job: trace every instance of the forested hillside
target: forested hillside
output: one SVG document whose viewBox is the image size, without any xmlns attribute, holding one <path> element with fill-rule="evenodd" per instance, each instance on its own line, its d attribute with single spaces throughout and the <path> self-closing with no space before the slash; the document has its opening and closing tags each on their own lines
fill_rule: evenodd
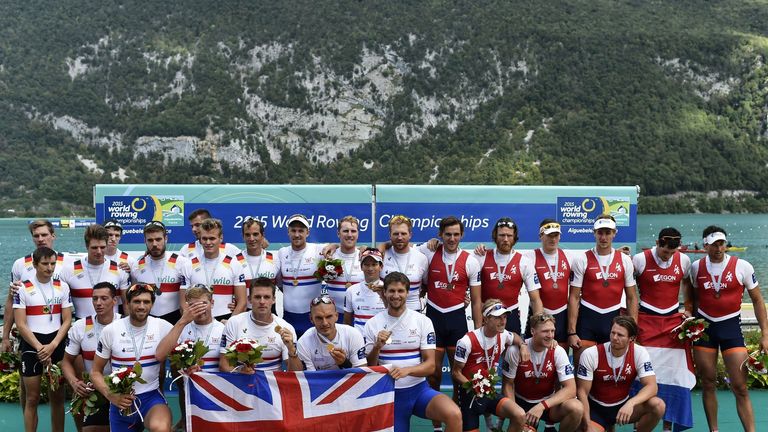
<svg viewBox="0 0 768 432">
<path fill-rule="evenodd" d="M 540 184 L 640 184 L 642 211 L 768 211 L 768 0 L 718 1 L 390 1 L 386 2 L 300 0 L 275 2 L 178 0 L 152 2 L 133 0 L 26 0 L 0 3 L 0 213 L 91 213 L 92 184 L 116 182 Z"/>
</svg>

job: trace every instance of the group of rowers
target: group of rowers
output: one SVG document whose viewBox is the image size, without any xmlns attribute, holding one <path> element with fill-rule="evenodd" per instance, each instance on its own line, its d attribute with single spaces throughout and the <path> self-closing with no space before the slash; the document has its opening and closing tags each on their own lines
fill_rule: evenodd
<svg viewBox="0 0 768 432">
<path fill-rule="evenodd" d="M 561 225 L 554 219 L 543 219 L 538 229 L 541 247 L 528 251 L 515 251 L 520 228 L 511 217 L 500 218 L 490 231 L 493 247 L 478 244 L 472 252 L 460 247 L 465 225 L 453 215 L 440 220 L 437 238 L 416 246 L 411 243 L 413 224 L 407 216 L 393 216 L 389 222 L 390 240 L 376 248 L 358 246 L 358 220 L 351 215 L 338 220 L 338 244 L 309 243 L 311 225 L 307 217 L 298 213 L 287 220 L 288 246 L 269 252 L 265 223 L 255 218 L 242 222 L 244 250 L 223 241 L 223 225 L 203 208 L 188 215 L 195 240 L 175 252 L 167 251 L 167 229 L 160 220 L 144 225 L 145 252 L 135 257 L 118 249 L 123 227 L 114 219 L 85 228 L 85 257 L 65 255 L 54 251 L 55 231 L 50 221 L 38 220 L 28 225 L 37 250 L 14 263 L 6 309 L 2 350 L 13 350 L 10 335 L 14 323 L 20 335 L 22 408 L 27 432 L 37 430 L 41 376 L 59 363 L 66 381 L 83 398 L 96 390 L 105 396 L 104 408 L 91 415 L 75 417 L 79 431 L 184 430 L 184 418 L 173 427 L 171 412 L 162 393 L 165 360 L 179 342 L 198 339 L 210 348 L 200 367 L 172 374 L 202 371 L 245 373 L 273 370 L 321 370 L 383 365 L 395 380 L 395 431 L 408 431 L 412 414 L 432 420 L 436 431 L 478 431 L 483 417 L 489 429 L 534 430 L 542 423 L 547 431 L 604 430 L 633 423 L 638 431 L 652 431 L 663 419 L 665 432 L 674 426 L 691 427 L 690 418 L 666 408 L 672 399 L 678 408 L 680 395 L 658 381 L 654 368 L 661 359 L 641 344 L 660 336 L 659 319 L 679 323 L 690 316 L 706 320 L 708 338 L 695 341 L 692 351 L 710 431 L 717 431 L 716 362 L 721 351 L 744 430 L 756 430 L 743 364 L 748 355 L 740 325 L 741 301 L 745 288 L 752 301 L 761 333 L 760 348 L 768 353 L 768 319 L 752 265 L 726 253 L 726 231 L 714 225 L 704 229 L 702 239 L 707 256 L 694 262 L 680 252 L 681 233 L 672 227 L 662 229 L 654 247 L 632 256 L 612 247 L 618 226 L 611 215 L 600 215 L 593 224 L 595 246 L 584 252 L 560 249 Z M 256 338 L 263 347 L 262 362 L 254 366 L 230 364 L 225 355 L 228 345 L 242 337 Z M 113 394 L 104 379 L 113 369 L 141 363 L 143 383 L 136 383 L 131 394 Z M 50 392 L 52 431 L 64 431 L 64 394 L 62 388 Z M 323 281 L 315 275 L 319 266 L 341 262 L 337 278 Z M 454 386 L 451 398 L 439 391 L 446 357 Z M 501 381 L 501 393 L 483 387 L 483 380 L 493 383 Z M 521 311 L 520 296 L 529 298 L 529 311 Z M 282 294 L 282 311 L 275 306 Z"/>
</svg>

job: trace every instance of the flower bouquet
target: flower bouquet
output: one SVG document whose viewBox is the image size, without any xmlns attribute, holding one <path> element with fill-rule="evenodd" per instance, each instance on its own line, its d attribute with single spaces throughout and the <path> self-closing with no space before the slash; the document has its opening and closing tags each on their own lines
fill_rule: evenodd
<svg viewBox="0 0 768 432">
<path fill-rule="evenodd" d="M 676 334 L 676 338 L 682 341 L 694 342 L 700 339 L 705 341 L 708 340 L 708 335 L 704 332 L 709 325 L 710 324 L 703 319 L 696 319 L 692 317 L 684 319 L 683 323 L 673 329 L 672 333 Z"/>
<path fill-rule="evenodd" d="M 93 386 L 88 372 L 83 372 L 82 377 L 88 388 L 91 390 L 87 397 L 83 397 L 76 393 L 73 393 L 73 395 L 69 412 L 73 414 L 73 416 L 90 416 L 98 412 L 105 402 L 105 398 L 100 392 L 95 390 Z"/>
<path fill-rule="evenodd" d="M 334 280 L 343 274 L 343 263 L 341 259 L 323 259 L 318 262 L 317 269 L 314 273 L 313 276 L 319 280 L 322 286 L 321 293 L 325 293 L 327 291 L 326 286 L 328 281 Z"/>
<path fill-rule="evenodd" d="M 44 379 L 47 380 L 48 388 L 52 391 L 57 391 L 61 383 L 63 374 L 61 368 L 57 364 L 51 363 L 45 367 L 44 372 Z"/>
<path fill-rule="evenodd" d="M 141 364 L 137 361 L 133 366 L 123 367 L 112 371 L 112 373 L 105 377 L 105 381 L 110 392 L 116 394 L 133 394 L 133 384 L 136 382 L 146 384 L 145 380 L 141 378 L 142 370 Z M 120 411 L 121 415 L 128 416 L 138 412 L 138 408 L 135 404 L 136 402 L 134 401 L 135 412 L 128 409 Z"/>
<path fill-rule="evenodd" d="M 495 398 L 497 395 L 496 386 L 499 382 L 499 377 L 496 372 L 496 368 L 492 368 L 488 371 L 478 370 L 473 376 L 471 380 L 462 385 L 465 390 L 478 398 Z"/>
<path fill-rule="evenodd" d="M 11 373 L 17 370 L 20 364 L 20 361 L 18 353 L 12 352 L 2 352 L 0 355 L 0 374 Z"/>
<path fill-rule="evenodd" d="M 243 338 L 233 341 L 226 349 L 224 355 L 231 367 L 237 365 L 236 369 L 242 366 L 253 368 L 256 365 L 262 362 L 262 352 L 264 348 L 257 340 L 249 338 Z"/>
<path fill-rule="evenodd" d="M 194 366 L 202 366 L 203 362 L 202 357 L 209 351 L 209 347 L 199 340 L 186 340 L 175 347 L 171 352 L 169 356 L 170 365 L 177 370 L 182 371 Z"/>
<path fill-rule="evenodd" d="M 749 374 L 764 375 L 768 374 L 768 353 L 764 353 L 760 349 L 749 354 L 747 359 L 744 364 Z"/>
</svg>

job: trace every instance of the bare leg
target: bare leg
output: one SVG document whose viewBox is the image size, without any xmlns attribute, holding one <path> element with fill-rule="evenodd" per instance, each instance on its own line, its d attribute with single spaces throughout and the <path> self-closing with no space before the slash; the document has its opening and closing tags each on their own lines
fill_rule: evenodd
<svg viewBox="0 0 768 432">
<path fill-rule="evenodd" d="M 716 394 L 716 365 L 718 352 L 714 349 L 699 347 L 695 347 L 693 351 L 696 371 L 701 383 L 702 393 L 702 402 L 710 431 L 718 428 L 718 404 Z"/>
<path fill-rule="evenodd" d="M 730 387 L 736 398 L 736 403 L 737 411 L 743 427 L 746 432 L 751 432 L 755 431 L 755 420 L 753 408 L 747 387 L 747 372 L 741 366 L 748 356 L 746 349 L 740 348 L 733 348 L 723 352 L 723 357 L 727 374 L 730 379 Z"/>
<path fill-rule="evenodd" d="M 34 432 L 37 430 L 38 422 L 38 415 L 37 410 L 39 402 L 40 396 L 41 376 L 36 376 L 32 377 L 22 377 L 22 385 L 26 390 L 26 400 L 24 406 L 24 424 L 26 432 Z"/>
<path fill-rule="evenodd" d="M 449 397 L 443 394 L 441 394 L 434 397 L 429 403 L 426 408 L 426 417 L 440 424 L 445 422 L 445 432 L 460 432 L 462 429 L 462 418 L 460 409 Z"/>
</svg>

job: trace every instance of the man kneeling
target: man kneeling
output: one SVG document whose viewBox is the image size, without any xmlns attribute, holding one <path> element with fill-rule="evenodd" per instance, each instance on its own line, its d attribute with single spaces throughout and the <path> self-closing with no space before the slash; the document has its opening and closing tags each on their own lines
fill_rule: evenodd
<svg viewBox="0 0 768 432">
<path fill-rule="evenodd" d="M 526 340 L 530 355 L 530 361 L 522 361 L 520 353 L 514 346 L 507 351 L 503 364 L 503 390 L 506 397 L 514 397 L 517 405 L 525 412 L 525 423 L 535 429 L 541 419 L 549 423 L 560 423 L 559 431 L 570 432 L 577 430 L 581 421 L 583 409 L 576 397 L 576 385 L 573 373 L 573 368 L 564 349 L 555 342 L 556 325 L 553 315 L 539 313 L 531 316 L 528 321 L 532 337 Z"/>
<path fill-rule="evenodd" d="M 602 430 L 611 428 L 616 424 L 636 423 L 638 432 L 652 431 L 665 413 L 665 404 L 657 395 L 657 384 L 650 357 L 645 348 L 634 343 L 638 330 L 636 322 L 630 316 L 618 316 L 613 319 L 609 342 L 590 347 L 582 353 L 577 373 L 577 393 L 584 409 L 582 426 L 590 430 Z M 629 397 L 631 385 L 636 377 L 640 380 L 641 390 L 633 397 Z"/>
</svg>

